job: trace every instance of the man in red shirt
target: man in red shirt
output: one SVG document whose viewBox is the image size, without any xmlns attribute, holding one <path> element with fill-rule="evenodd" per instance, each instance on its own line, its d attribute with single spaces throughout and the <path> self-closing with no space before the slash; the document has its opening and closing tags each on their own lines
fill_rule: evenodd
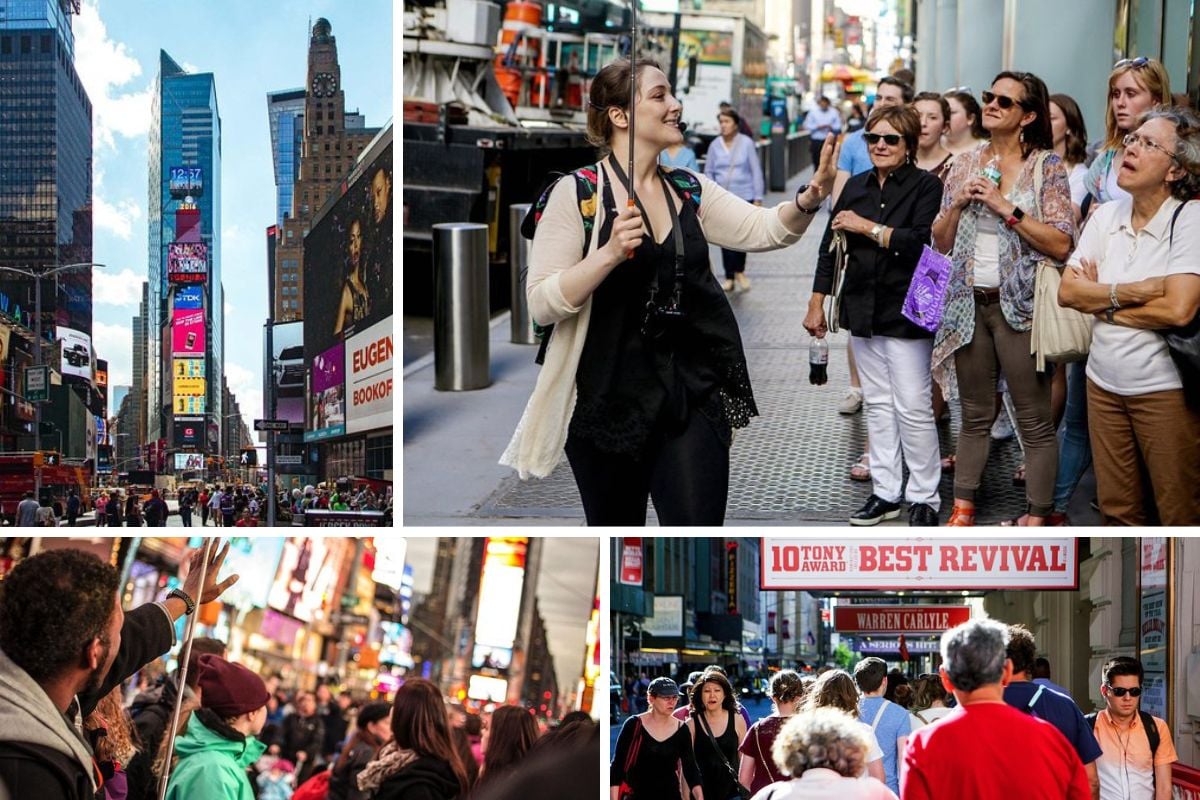
<svg viewBox="0 0 1200 800">
<path fill-rule="evenodd" d="M 1091 800 L 1091 791 L 1081 759 L 1061 732 L 1049 723 L 1022 712 L 1005 703 L 1002 691 L 1012 678 L 1012 662 L 1006 656 L 1007 626 L 990 619 L 974 620 L 947 631 L 940 642 L 943 665 L 940 669 L 943 686 L 954 694 L 959 705 L 951 714 L 909 736 L 901 785 L 902 800 Z"/>
</svg>

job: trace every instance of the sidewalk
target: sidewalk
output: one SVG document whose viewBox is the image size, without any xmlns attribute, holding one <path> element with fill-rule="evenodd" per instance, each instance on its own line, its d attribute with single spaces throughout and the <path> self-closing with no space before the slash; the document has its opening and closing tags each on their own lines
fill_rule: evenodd
<svg viewBox="0 0 1200 800">
<path fill-rule="evenodd" d="M 836 409 L 848 387 L 845 333 L 830 336 L 829 384 L 821 388 L 808 384 L 807 335 L 801 325 L 812 282 L 819 243 L 829 217 L 820 211 L 801 241 L 784 250 L 749 255 L 746 267 L 753 289 L 729 297 L 739 321 L 760 416 L 738 433 L 733 446 L 727 525 L 845 525 L 849 515 L 866 501 L 872 485 L 848 480 L 848 470 L 865 448 L 864 415 L 840 416 Z M 491 387 L 463 393 L 434 391 L 432 356 L 407 364 L 404 376 L 404 525 L 583 525 L 583 513 L 569 468 L 564 461 L 546 480 L 521 482 L 511 470 L 497 463 L 523 410 L 537 376 L 536 346 L 510 344 L 507 314 L 493 321 L 491 332 Z M 1022 456 L 1015 439 L 993 445 L 979 498 L 980 524 L 991 524 L 1023 513 L 1025 493 L 1010 482 Z M 1094 490 L 1090 472 L 1075 497 L 1070 516 L 1078 524 L 1096 524 L 1098 516 L 1087 507 Z M 956 407 L 954 421 L 940 425 L 943 454 L 953 453 L 958 424 Z M 941 521 L 945 522 L 952 504 L 952 475 L 943 475 Z M 767 195 L 766 206 L 789 199 L 804 179 L 795 178 L 784 193 Z M 712 264 L 720 273 L 720 253 L 713 247 Z"/>
</svg>

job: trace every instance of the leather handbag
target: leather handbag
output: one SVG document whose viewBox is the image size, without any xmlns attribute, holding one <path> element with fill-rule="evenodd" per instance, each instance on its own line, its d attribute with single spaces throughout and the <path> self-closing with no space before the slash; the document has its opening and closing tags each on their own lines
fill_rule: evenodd
<svg viewBox="0 0 1200 800">
<path fill-rule="evenodd" d="M 627 780 L 630 771 L 636 763 L 640 749 L 643 733 L 643 727 L 640 718 L 635 717 L 635 723 L 636 729 L 634 733 L 634 739 L 627 754 L 624 764 L 624 775 Z M 618 800 L 626 800 L 633 795 L 633 790 L 624 779 L 619 787 L 618 794 Z"/>
<path fill-rule="evenodd" d="M 828 250 L 834 254 L 834 269 L 829 311 L 827 315 L 827 327 L 832 334 L 840 331 L 840 310 L 841 296 L 849 257 L 847 237 L 843 231 L 835 231 Z"/>
<path fill-rule="evenodd" d="M 1093 319 L 1079 311 L 1061 306 L 1058 302 L 1058 294 L 1061 283 L 1061 265 L 1044 256 L 1036 266 L 1031 343 L 1031 354 L 1036 357 L 1036 371 L 1045 371 L 1046 362 L 1064 363 L 1084 360 L 1089 352 L 1092 335 Z M 1043 221 L 1040 198 L 1044 163 L 1050 152 L 1043 151 L 1034 166 L 1034 192 L 1038 220 Z"/>
</svg>

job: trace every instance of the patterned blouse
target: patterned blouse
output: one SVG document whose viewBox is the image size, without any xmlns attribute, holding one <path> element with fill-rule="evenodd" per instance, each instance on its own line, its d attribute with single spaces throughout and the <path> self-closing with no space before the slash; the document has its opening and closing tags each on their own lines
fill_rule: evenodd
<svg viewBox="0 0 1200 800">
<path fill-rule="evenodd" d="M 948 399 L 958 397 L 953 354 L 973 340 L 976 303 L 973 295 L 976 230 L 980 213 L 993 213 L 980 203 L 971 203 L 961 213 L 951 257 L 954 265 L 949 282 L 942 324 L 936 335 L 932 358 L 933 374 Z M 1074 240 L 1076 234 L 1067 170 L 1057 154 L 1036 151 L 1027 158 L 1016 183 L 1006 196 L 1029 216 L 1064 232 Z M 1031 329 L 1036 265 L 1047 258 L 1006 224 L 998 227 L 999 243 L 1000 303 L 1004 319 L 1016 331 L 1023 332 Z M 982 171 L 984 150 L 989 146 L 985 143 L 975 149 L 961 154 L 955 159 L 946 178 L 941 210 L 934 226 L 946 214 L 963 185 Z M 1035 199 L 1034 165 L 1042 163 L 1041 196 Z"/>
</svg>

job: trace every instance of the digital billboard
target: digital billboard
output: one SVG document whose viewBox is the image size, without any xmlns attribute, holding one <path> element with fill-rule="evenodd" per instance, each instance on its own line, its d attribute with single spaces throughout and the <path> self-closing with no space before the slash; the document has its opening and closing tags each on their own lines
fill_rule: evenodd
<svg viewBox="0 0 1200 800">
<path fill-rule="evenodd" d="M 476 647 L 511 649 L 516 638 L 525 573 L 525 563 L 528 538 L 489 538 L 486 544 L 475 628 L 476 632 L 475 643 Z"/>
<path fill-rule="evenodd" d="M 304 240 L 304 346 L 307 363 L 336 343 L 364 331 L 393 315 L 392 142 L 385 137 L 379 141 L 351 176 L 344 193 L 324 209 Z"/>
<path fill-rule="evenodd" d="M 173 317 L 171 338 L 172 342 L 172 354 L 177 357 L 203 357 L 205 352 L 205 321 L 203 311 L 185 310 L 173 310 Z"/>
<path fill-rule="evenodd" d="M 347 377 L 346 392 L 348 400 L 346 418 L 346 432 L 351 433 L 389 427 L 393 419 L 393 341 L 392 316 L 347 339 L 345 373 Z"/>
<path fill-rule="evenodd" d="M 288 538 L 284 544 L 279 568 L 269 592 L 268 602 L 271 607 L 306 622 L 326 617 L 328 612 L 336 608 L 338 599 L 334 595 L 342 561 L 342 544 L 345 540 L 317 538 Z"/>
<path fill-rule="evenodd" d="M 202 242 L 175 242 L 168 244 L 168 281 L 176 283 L 203 283 L 207 276 L 207 245 Z"/>
<path fill-rule="evenodd" d="M 467 692 L 467 696 L 472 699 L 497 703 L 505 702 L 507 694 L 508 680 L 472 674 L 470 677 Z"/>
<path fill-rule="evenodd" d="M 203 453 L 174 453 L 174 464 L 176 472 L 185 471 L 201 471 L 205 468 Z"/>
<path fill-rule="evenodd" d="M 292 322 L 274 325 L 272 332 L 272 374 L 275 385 L 275 410 L 271 418 L 285 420 L 298 427 L 303 426 L 305 415 L 305 372 L 303 338 L 304 322 Z"/>
<path fill-rule="evenodd" d="M 285 540 L 281 537 L 230 537 L 225 540 L 230 546 L 223 567 L 230 574 L 236 574 L 241 577 L 221 595 L 221 601 L 236 608 L 265 607 L 270 589 L 282 554 Z"/>
<path fill-rule="evenodd" d="M 173 399 L 173 413 L 176 415 L 201 415 L 206 413 L 207 409 L 205 396 L 184 396 L 176 395 Z"/>
<path fill-rule="evenodd" d="M 175 447 L 193 447 L 198 448 L 203 446 L 204 417 L 185 417 L 175 416 L 173 422 Z"/>
<path fill-rule="evenodd" d="M 174 379 L 174 392 L 175 396 L 202 396 L 206 394 L 206 382 L 204 377 L 182 377 L 176 376 Z"/>
<path fill-rule="evenodd" d="M 59 326 L 55 337 L 61 342 L 61 363 L 60 370 L 62 375 L 82 379 L 90 383 L 92 379 L 92 364 L 91 337 L 87 334 L 70 328 Z"/>
<path fill-rule="evenodd" d="M 184 378 L 205 378 L 205 363 L 204 359 L 198 359 L 178 358 L 174 359 L 173 370 L 174 377 L 177 379 Z"/>
<path fill-rule="evenodd" d="M 311 391 L 309 395 L 309 421 L 304 437 L 305 441 L 316 441 L 345 434 L 344 343 L 339 343 L 313 359 L 311 374 Z"/>
<path fill-rule="evenodd" d="M 174 298 L 173 308 L 177 310 L 198 310 L 202 308 L 203 294 L 204 291 L 202 286 L 197 284 L 179 286 L 175 291 Z"/>
<path fill-rule="evenodd" d="M 197 196 L 203 193 L 203 170 L 199 167 L 170 167 L 169 172 L 169 191 L 171 195 L 176 197 L 191 196 Z"/>
</svg>

